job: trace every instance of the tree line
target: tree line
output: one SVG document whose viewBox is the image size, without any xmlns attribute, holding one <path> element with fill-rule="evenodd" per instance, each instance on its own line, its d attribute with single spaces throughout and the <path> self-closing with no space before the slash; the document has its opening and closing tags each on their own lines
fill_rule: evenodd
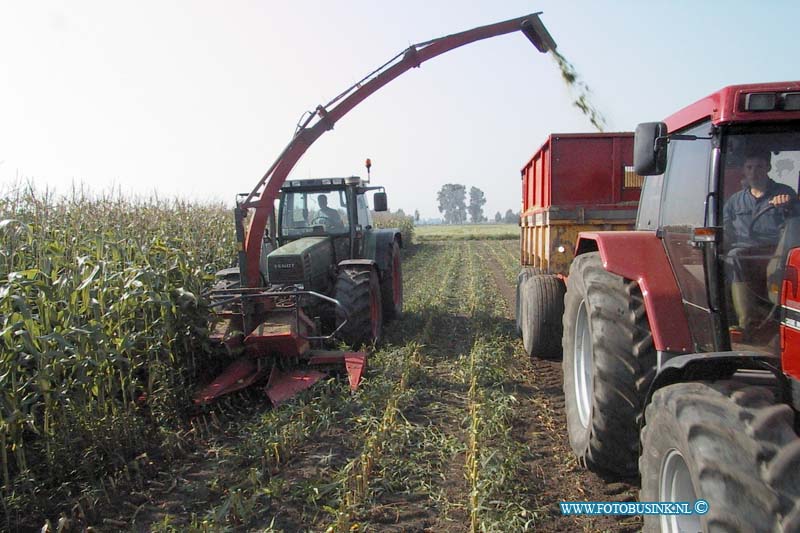
<svg viewBox="0 0 800 533">
<path fill-rule="evenodd" d="M 449 183 L 442 186 L 437 195 L 439 213 L 443 214 L 444 222 L 448 224 L 462 224 L 467 222 L 467 214 L 471 223 L 479 223 L 487 221 L 487 217 L 484 215 L 483 208 L 486 202 L 485 193 L 480 189 L 474 186 L 469 189 L 469 204 L 466 203 L 467 192 L 464 184 Z M 518 223 L 519 215 L 509 208 L 504 216 L 497 212 L 494 218 L 495 223 Z"/>
</svg>

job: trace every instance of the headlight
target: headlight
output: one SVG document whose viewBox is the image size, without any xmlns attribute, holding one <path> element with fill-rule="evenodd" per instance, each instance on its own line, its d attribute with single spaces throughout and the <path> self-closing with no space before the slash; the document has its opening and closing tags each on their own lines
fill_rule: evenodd
<svg viewBox="0 0 800 533">
<path fill-rule="evenodd" d="M 769 111 L 775 109 L 777 101 L 777 95 L 774 93 L 750 93 L 745 95 L 745 103 L 744 107 L 745 111 Z"/>
</svg>

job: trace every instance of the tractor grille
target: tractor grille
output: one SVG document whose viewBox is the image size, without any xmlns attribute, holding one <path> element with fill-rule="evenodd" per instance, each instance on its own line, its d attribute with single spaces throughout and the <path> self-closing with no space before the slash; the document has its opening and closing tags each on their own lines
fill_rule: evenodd
<svg viewBox="0 0 800 533">
<path fill-rule="evenodd" d="M 269 262 L 268 273 L 270 283 L 304 283 L 304 271 L 302 263 L 299 256 L 289 257 L 284 257 Z"/>
</svg>

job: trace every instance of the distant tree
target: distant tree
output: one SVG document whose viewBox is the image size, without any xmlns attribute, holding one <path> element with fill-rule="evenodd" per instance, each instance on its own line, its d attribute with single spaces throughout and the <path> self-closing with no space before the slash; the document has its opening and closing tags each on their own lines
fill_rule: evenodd
<svg viewBox="0 0 800 533">
<path fill-rule="evenodd" d="M 485 217 L 483 213 L 483 206 L 486 202 L 485 196 L 483 191 L 474 186 L 470 188 L 469 196 L 470 200 L 468 210 L 472 223 L 479 223 L 484 221 Z"/>
<path fill-rule="evenodd" d="M 399 209 L 396 211 L 396 215 L 400 217 L 406 217 L 406 216 L 405 212 L 401 209 Z"/>
<path fill-rule="evenodd" d="M 452 224 L 463 224 L 466 219 L 466 206 L 465 202 L 466 194 L 466 189 L 464 185 L 451 183 L 443 185 L 437 194 L 438 206 L 439 212 L 444 214 L 445 223 Z"/>
<path fill-rule="evenodd" d="M 508 224 L 518 224 L 519 222 L 519 214 L 514 212 L 510 209 L 508 209 L 505 214 L 503 221 Z"/>
<path fill-rule="evenodd" d="M 497 223 L 501 223 L 503 219 L 503 217 L 502 215 L 499 211 L 495 213 L 494 220 Z"/>
<path fill-rule="evenodd" d="M 419 222 L 420 220 L 420 214 L 418 210 L 415 210 L 414 214 L 414 218 L 415 222 Z"/>
</svg>

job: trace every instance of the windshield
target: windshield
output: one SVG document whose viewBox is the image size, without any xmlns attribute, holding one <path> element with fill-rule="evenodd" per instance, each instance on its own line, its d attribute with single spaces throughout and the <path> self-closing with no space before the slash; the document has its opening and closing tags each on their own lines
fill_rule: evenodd
<svg viewBox="0 0 800 533">
<path fill-rule="evenodd" d="M 766 129 L 733 131 L 726 140 L 723 153 L 722 181 L 723 205 L 723 257 L 729 306 L 728 317 L 731 328 L 731 339 L 734 349 L 755 349 L 760 351 L 777 352 L 779 347 L 779 292 L 788 249 L 800 245 L 800 211 L 797 194 L 800 177 L 800 132 L 797 125 Z"/>
<path fill-rule="evenodd" d="M 283 192 L 283 198 L 281 228 L 281 236 L 286 237 L 300 236 L 312 233 L 325 233 L 330 234 L 345 233 L 349 231 L 349 220 L 347 208 L 347 198 L 344 190 L 335 190 L 333 191 L 299 191 Z"/>
</svg>

